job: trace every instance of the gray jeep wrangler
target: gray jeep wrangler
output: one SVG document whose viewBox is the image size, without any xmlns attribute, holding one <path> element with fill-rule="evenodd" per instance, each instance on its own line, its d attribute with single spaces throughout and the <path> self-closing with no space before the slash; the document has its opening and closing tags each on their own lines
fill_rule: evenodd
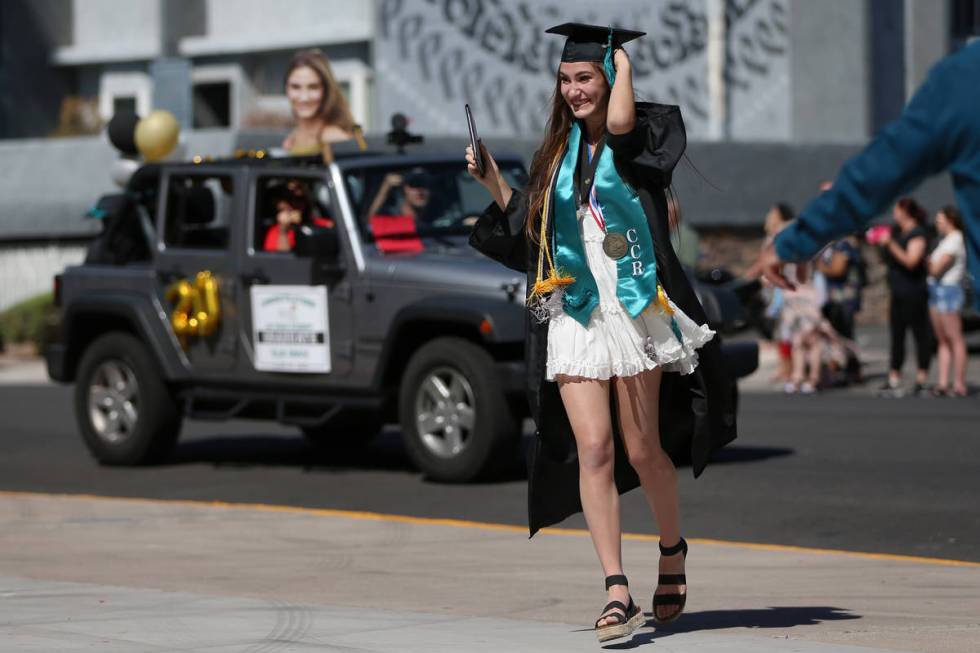
<svg viewBox="0 0 980 653">
<path fill-rule="evenodd" d="M 176 443 L 183 417 L 212 419 L 259 418 L 297 426 L 314 443 L 330 448 L 362 446 L 388 422 L 399 421 L 407 454 L 428 478 L 463 482 L 485 475 L 513 456 L 527 410 L 524 395 L 524 278 L 473 251 L 466 242 L 472 223 L 489 201 L 484 191 L 466 172 L 460 147 L 438 153 L 351 153 L 325 165 L 319 158 L 272 158 L 258 153 L 225 160 L 153 164 L 138 169 L 122 193 L 103 197 L 90 214 L 104 222 L 84 264 L 67 268 L 54 282 L 61 319 L 45 352 L 50 377 L 75 384 L 74 404 L 79 430 L 93 456 L 104 465 L 135 465 L 163 461 Z M 520 158 L 501 154 L 497 162 L 512 185 L 524 186 L 526 175 Z M 757 352 L 740 350 L 733 365 L 745 373 L 755 367 Z M 714 326 L 724 328 L 725 317 L 717 314 Z"/>
</svg>

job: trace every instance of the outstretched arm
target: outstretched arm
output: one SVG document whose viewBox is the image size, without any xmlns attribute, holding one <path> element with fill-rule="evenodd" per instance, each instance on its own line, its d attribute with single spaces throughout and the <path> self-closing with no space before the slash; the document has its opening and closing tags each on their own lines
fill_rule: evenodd
<svg viewBox="0 0 980 653">
<path fill-rule="evenodd" d="M 908 191 L 926 177 L 941 171 L 956 159 L 963 138 L 962 109 L 952 105 L 956 84 L 962 83 L 946 60 L 935 67 L 898 119 L 888 125 L 857 155 L 845 163 L 832 187 L 821 194 L 807 206 L 796 221 L 780 233 L 772 243 L 766 245 L 745 276 L 751 277 L 763 275 L 776 286 L 792 289 L 793 283 L 783 275 L 783 263 L 809 260 L 826 244 L 845 235 L 861 231 L 875 215 L 880 213 L 901 194 Z M 797 266 L 797 280 L 802 281 L 803 266 Z"/>
<path fill-rule="evenodd" d="M 775 248 L 780 260 L 786 262 L 808 260 L 830 241 L 862 230 L 872 218 L 881 213 L 888 205 L 927 177 L 944 169 L 955 155 L 955 149 L 951 144 L 957 137 L 956 128 L 951 119 L 951 111 L 943 111 L 948 93 L 944 87 L 949 82 L 935 71 L 914 96 L 900 118 L 886 126 L 860 153 L 845 163 L 830 189 L 822 193 L 806 207 L 797 220 L 776 237 Z"/>
</svg>

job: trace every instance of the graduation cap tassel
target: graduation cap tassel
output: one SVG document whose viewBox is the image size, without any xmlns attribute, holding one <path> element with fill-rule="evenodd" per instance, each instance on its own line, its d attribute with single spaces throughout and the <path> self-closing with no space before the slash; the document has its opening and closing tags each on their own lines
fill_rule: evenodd
<svg viewBox="0 0 980 653">
<path fill-rule="evenodd" d="M 603 67 L 610 87 L 614 86 L 616 75 L 614 64 L 614 49 L 613 44 L 614 30 L 610 25 L 603 60 Z"/>
</svg>

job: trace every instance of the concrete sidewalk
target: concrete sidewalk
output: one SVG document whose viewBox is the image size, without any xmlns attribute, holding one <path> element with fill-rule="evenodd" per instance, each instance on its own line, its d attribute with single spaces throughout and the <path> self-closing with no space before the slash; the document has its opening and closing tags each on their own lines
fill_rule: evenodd
<svg viewBox="0 0 980 653">
<path fill-rule="evenodd" d="M 51 383 L 47 373 L 46 365 L 43 359 L 38 357 L 25 357 L 6 355 L 0 355 L 0 386 L 7 385 L 30 385 Z"/>
<path fill-rule="evenodd" d="M 5 652 L 104 651 L 286 651 L 325 650 L 393 652 L 452 651 L 585 651 L 598 649 L 590 624 L 604 602 L 600 573 L 587 535 L 574 531 L 544 533 L 529 542 L 522 528 L 301 509 L 0 493 L 0 650 Z M 631 641 L 606 648 L 653 646 L 662 651 L 831 653 L 865 650 L 963 652 L 980 650 L 980 564 L 692 540 L 688 568 L 691 585 L 687 612 L 671 629 L 640 629 Z M 648 610 L 657 561 L 655 539 L 637 535 L 624 540 L 624 554 L 635 598 Z"/>
</svg>

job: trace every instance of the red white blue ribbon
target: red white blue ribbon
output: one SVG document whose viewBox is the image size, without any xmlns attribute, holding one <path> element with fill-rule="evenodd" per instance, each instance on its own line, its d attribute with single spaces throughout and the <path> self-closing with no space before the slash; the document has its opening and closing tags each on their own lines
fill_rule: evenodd
<svg viewBox="0 0 980 653">
<path fill-rule="evenodd" d="M 589 206 L 591 215 L 604 234 L 606 231 L 606 225 L 601 206 L 598 201 L 595 188 L 593 185 L 589 195 Z"/>
</svg>

